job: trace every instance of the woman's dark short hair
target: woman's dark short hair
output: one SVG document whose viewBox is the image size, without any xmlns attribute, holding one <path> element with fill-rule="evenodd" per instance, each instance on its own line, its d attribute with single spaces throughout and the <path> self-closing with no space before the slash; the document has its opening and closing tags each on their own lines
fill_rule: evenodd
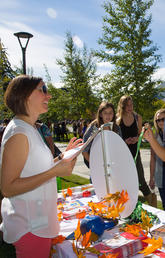
<svg viewBox="0 0 165 258">
<path fill-rule="evenodd" d="M 5 103 L 8 108 L 12 110 L 15 115 L 28 115 L 27 112 L 26 107 L 27 99 L 42 80 L 42 78 L 25 75 L 22 75 L 15 77 L 9 84 L 5 93 L 4 97 Z"/>
</svg>

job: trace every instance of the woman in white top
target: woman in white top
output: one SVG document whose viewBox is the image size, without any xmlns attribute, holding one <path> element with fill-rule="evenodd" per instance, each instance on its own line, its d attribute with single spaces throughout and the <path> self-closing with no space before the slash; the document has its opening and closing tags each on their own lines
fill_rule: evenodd
<svg viewBox="0 0 165 258">
<path fill-rule="evenodd" d="M 150 144 L 150 145 L 154 151 L 157 156 L 163 161 L 165 162 L 165 150 L 164 146 L 161 146 L 158 142 L 154 136 L 153 132 L 149 124 L 147 122 L 143 128 L 144 133 L 144 137 Z"/>
<path fill-rule="evenodd" d="M 2 220 L 1 229 L 3 232 L 4 241 L 11 243 L 15 246 L 17 258 L 45 258 L 49 257 L 51 245 L 51 239 L 58 235 L 59 227 L 57 216 L 57 197 L 56 176 L 69 176 L 72 172 L 73 168 L 75 164 L 75 160 L 65 160 L 61 157 L 54 159 L 49 148 L 47 147 L 35 126 L 37 120 L 39 115 L 48 111 L 48 103 L 51 97 L 48 93 L 45 85 L 41 78 L 31 77 L 24 74 L 13 79 L 10 83 L 5 93 L 5 103 L 13 112 L 15 116 L 7 126 L 3 136 L 1 148 L 1 190 L 4 197 L 2 204 Z M 68 144 L 67 150 L 76 146 L 81 140 L 73 140 Z M 63 159 L 55 167 L 54 163 L 59 159 Z"/>
<path fill-rule="evenodd" d="M 163 209 L 165 210 L 165 162 L 162 161 L 156 154 L 152 148 L 151 149 L 150 169 L 150 180 L 149 184 L 152 190 L 153 188 L 154 190 L 155 184 L 155 182 L 159 190 L 160 195 L 162 202 Z M 165 122 L 165 109 L 160 109 L 155 113 L 154 118 L 154 123 L 156 134 L 155 133 L 155 138 L 160 145 L 160 146 L 165 147 L 165 126 L 164 128 Z"/>
</svg>

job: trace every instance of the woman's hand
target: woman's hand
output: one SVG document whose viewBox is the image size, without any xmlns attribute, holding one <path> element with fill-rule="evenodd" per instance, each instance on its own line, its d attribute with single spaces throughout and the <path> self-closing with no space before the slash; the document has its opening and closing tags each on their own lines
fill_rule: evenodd
<svg viewBox="0 0 165 258">
<path fill-rule="evenodd" d="M 161 146 L 155 138 L 151 128 L 150 128 L 149 124 L 145 124 L 144 128 L 143 126 L 144 133 L 144 137 L 150 144 L 155 153 L 161 160 L 165 162 L 165 150 L 164 146 Z"/>
<path fill-rule="evenodd" d="M 127 145 L 132 144 L 132 141 L 130 136 L 129 138 L 125 139 L 125 141 Z"/>
<path fill-rule="evenodd" d="M 155 183 L 154 178 L 150 178 L 149 185 L 152 190 L 155 188 Z"/>
<path fill-rule="evenodd" d="M 75 137 L 73 137 L 70 141 L 65 151 L 67 151 L 71 149 L 75 148 L 82 145 L 83 143 L 82 144 L 83 139 L 78 139 Z"/>
<path fill-rule="evenodd" d="M 67 152 L 67 151 L 82 145 L 83 143 L 82 144 L 82 139 L 78 139 L 75 137 L 71 139 L 66 149 L 65 152 L 61 153 L 61 154 L 54 159 L 54 161 L 55 163 L 60 161 L 60 164 L 62 161 L 62 164 L 64 159 L 65 164 L 66 163 L 69 162 L 74 159 L 73 158 L 72 156 L 66 158 L 66 156 L 63 160 L 64 154 L 66 152 Z"/>
<path fill-rule="evenodd" d="M 125 142 L 128 144 L 126 145 L 135 144 L 137 141 L 138 143 L 138 136 L 136 137 L 130 137 L 125 140 Z"/>
<path fill-rule="evenodd" d="M 134 137 L 132 137 L 131 140 L 131 144 L 134 144 L 138 142 L 138 136 Z"/>
<path fill-rule="evenodd" d="M 154 138 L 154 136 L 151 128 L 149 124 L 147 124 L 149 123 L 145 124 L 142 130 L 144 131 L 144 135 L 143 135 L 145 139 L 149 142 L 151 142 Z"/>
<path fill-rule="evenodd" d="M 59 156 L 54 159 L 54 161 L 55 163 L 59 161 L 60 159 L 60 162 L 54 167 L 55 175 L 56 176 L 67 176 L 71 175 L 73 169 L 76 161 L 76 158 L 68 158 L 63 159 L 64 153 L 61 153 Z M 82 145 L 82 139 L 78 139 L 75 137 L 73 137 L 70 141 L 65 151 L 67 151 Z"/>
<path fill-rule="evenodd" d="M 61 177 L 65 176 L 69 176 L 71 175 L 76 162 L 76 158 L 75 158 L 71 160 L 66 159 L 62 159 L 61 162 L 60 162 L 54 167 L 55 175 L 55 176 L 59 176 Z"/>
</svg>

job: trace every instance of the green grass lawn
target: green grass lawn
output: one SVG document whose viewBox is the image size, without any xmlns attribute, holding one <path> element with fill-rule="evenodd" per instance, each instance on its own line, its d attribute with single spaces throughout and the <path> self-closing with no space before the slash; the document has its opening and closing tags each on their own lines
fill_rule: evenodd
<svg viewBox="0 0 165 258">
<path fill-rule="evenodd" d="M 62 188 L 62 189 L 66 189 L 70 187 L 73 187 L 81 185 L 87 184 L 91 183 L 88 181 L 90 180 L 76 175 L 74 174 L 70 175 L 72 176 L 62 177 L 61 176 Z"/>
<path fill-rule="evenodd" d="M 89 180 L 78 176 L 73 174 L 71 176 L 67 177 L 61 178 L 62 188 L 63 189 L 80 185 L 88 184 L 89 182 Z M 0 258 L 16 258 L 15 251 L 13 246 L 9 244 L 3 243 L 0 247 Z M 139 196 L 139 200 L 144 203 L 146 203 L 144 198 L 141 196 Z M 162 209 L 162 206 L 160 201 L 158 201 L 158 208 L 161 209 Z"/>
</svg>

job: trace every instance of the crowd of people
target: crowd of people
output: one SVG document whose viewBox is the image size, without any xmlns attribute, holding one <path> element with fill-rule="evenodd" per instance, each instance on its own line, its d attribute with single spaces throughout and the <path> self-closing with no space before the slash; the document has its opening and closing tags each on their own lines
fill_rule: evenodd
<svg viewBox="0 0 165 258">
<path fill-rule="evenodd" d="M 89 123 L 89 120 L 83 119 L 81 118 L 77 120 L 69 120 L 57 121 L 50 123 L 50 125 L 49 127 L 53 137 L 55 141 L 68 141 L 69 137 L 70 139 L 70 134 L 74 133 L 73 134 L 75 137 L 82 138 L 86 130 Z"/>
<path fill-rule="evenodd" d="M 59 229 L 59 225 L 57 217 L 57 192 L 56 177 L 61 176 L 67 176 L 71 175 L 76 159 L 71 160 L 63 159 L 63 153 L 55 146 L 53 136 L 58 140 L 68 139 L 67 123 L 64 121 L 47 126 L 38 120 L 39 115 L 48 111 L 48 103 L 51 97 L 46 86 L 41 78 L 26 75 L 22 75 L 13 79 L 9 84 L 5 93 L 4 100 L 6 105 L 15 115 L 11 121 L 5 120 L 3 125 L 0 129 L 1 133 L 1 149 L 0 153 L 1 175 L 1 198 L 2 202 L 1 207 L 2 221 L 0 229 L 3 233 L 4 242 L 11 243 L 15 246 L 17 258 L 34 258 L 38 257 L 43 258 L 49 257 L 51 245 L 51 240 L 58 235 Z M 157 111 L 154 117 L 154 122 L 156 133 L 155 137 L 151 128 L 147 123 L 142 129 L 142 117 L 134 111 L 133 100 L 131 96 L 124 95 L 120 98 L 116 112 L 113 103 L 103 101 L 98 108 L 96 118 L 92 121 L 88 121 L 81 118 L 77 121 L 72 121 L 72 125 L 74 137 L 70 141 L 66 149 L 67 150 L 74 148 L 80 145 L 83 137 L 84 143 L 90 137 L 94 130 L 98 130 L 101 125 L 113 122 L 112 128 L 108 125 L 103 128 L 106 130 L 112 130 L 120 136 L 126 143 L 134 159 L 137 153 L 137 143 L 142 130 L 144 131 L 144 136 L 151 146 L 150 176 L 149 187 L 145 179 L 143 166 L 141 160 L 140 151 L 137 156 L 136 164 L 139 182 L 139 187 L 148 203 L 152 205 L 152 197 L 150 188 L 153 189 L 157 184 L 162 201 L 164 211 L 165 209 L 165 147 L 165 109 L 161 109 Z M 83 152 L 84 162 L 90 169 L 90 154 L 91 142 Z"/>
<path fill-rule="evenodd" d="M 99 107 L 97 113 L 96 118 L 88 127 L 85 133 L 83 138 L 85 143 L 96 128 L 99 128 L 103 124 L 110 122 L 113 122 L 113 126 L 112 130 L 121 136 L 129 148 L 134 159 L 137 151 L 137 145 L 138 139 L 142 129 L 142 120 L 141 116 L 134 111 L 133 106 L 133 101 L 131 96 L 124 95 L 120 98 L 117 109 L 117 114 L 116 114 L 114 106 L 112 103 L 102 102 Z M 139 188 L 143 194 L 147 202 L 151 205 L 152 203 L 152 195 L 149 187 L 147 184 L 145 179 L 143 166 L 141 160 L 140 153 L 139 151 L 136 161 L 137 173 L 138 171 Z M 90 143 L 83 152 L 84 159 L 84 163 L 90 168 L 89 160 L 90 150 L 92 142 Z M 111 128 L 104 128 L 108 130 Z"/>
<path fill-rule="evenodd" d="M 51 128 L 52 132 L 54 135 L 54 140 L 57 141 L 68 141 L 68 134 L 69 132 L 67 128 L 67 123 L 66 121 L 63 121 L 59 122 L 55 122 L 51 124 Z"/>
</svg>

